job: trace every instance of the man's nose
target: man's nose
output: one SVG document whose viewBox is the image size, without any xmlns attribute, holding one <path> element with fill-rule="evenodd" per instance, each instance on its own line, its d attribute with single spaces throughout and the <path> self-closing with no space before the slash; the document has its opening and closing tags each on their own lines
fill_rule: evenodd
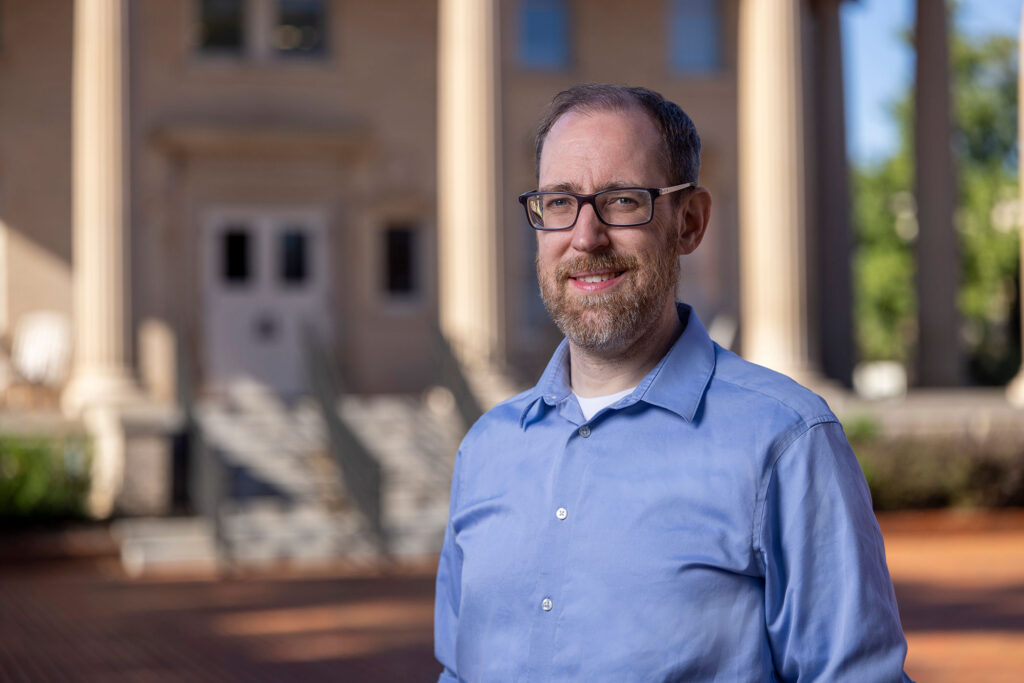
<svg viewBox="0 0 1024 683">
<path fill-rule="evenodd" d="M 575 250 L 583 252 L 593 252 L 607 247 L 610 243 L 607 232 L 609 227 L 600 220 L 596 213 L 594 206 L 586 203 L 581 209 L 575 225 L 572 229 L 572 245 Z"/>
</svg>

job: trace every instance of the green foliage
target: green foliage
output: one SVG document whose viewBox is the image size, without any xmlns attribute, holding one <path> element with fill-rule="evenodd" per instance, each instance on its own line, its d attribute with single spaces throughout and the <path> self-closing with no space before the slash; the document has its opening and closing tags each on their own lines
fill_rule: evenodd
<svg viewBox="0 0 1024 683">
<path fill-rule="evenodd" d="M 83 517 L 84 503 L 89 486 L 89 459 L 86 442 L 79 438 L 31 438 L 1 437 L 0 442 L 0 519 L 9 521 L 16 520 L 66 519 Z"/>
<path fill-rule="evenodd" d="M 1017 42 L 1001 36 L 973 42 L 955 35 L 951 52 L 952 93 L 955 124 L 954 147 L 959 185 L 956 222 L 960 234 L 962 265 L 958 305 L 964 321 L 964 333 L 973 381 L 984 384 L 1005 384 L 1020 365 L 1019 310 L 1019 231 L 1015 200 L 1019 198 L 1017 179 Z M 912 103 L 910 91 L 892 107 L 900 135 L 900 148 L 891 159 L 854 171 L 854 215 L 858 241 L 854 264 L 858 350 L 862 360 L 909 360 L 916 337 L 913 243 L 917 230 L 913 198 Z"/>
<path fill-rule="evenodd" d="M 908 190 L 907 165 L 896 157 L 878 168 L 855 171 L 855 223 L 858 227 L 859 245 L 854 257 L 855 307 L 858 349 L 863 360 L 892 360 L 907 361 L 909 349 L 915 334 L 915 304 L 913 294 L 913 256 L 910 245 L 913 223 L 913 200 Z"/>
<path fill-rule="evenodd" d="M 1020 364 L 1018 284 L 1019 270 L 1019 222 L 1013 201 L 1019 199 L 1017 129 L 1017 42 L 1007 37 L 993 37 L 976 44 L 957 37 L 952 42 L 952 59 L 954 78 L 953 98 L 957 124 L 955 143 L 958 163 L 959 195 L 958 227 L 960 232 L 962 255 L 962 277 L 958 303 L 965 322 L 966 339 L 971 353 L 971 370 L 976 381 L 987 384 L 1003 384 L 1011 378 Z"/>
<path fill-rule="evenodd" d="M 951 61 L 953 80 L 953 101 L 957 131 L 956 138 L 959 158 L 971 166 L 983 165 L 999 167 L 1013 177 L 1017 172 L 1017 45 L 1014 39 L 1001 36 L 993 36 L 979 42 L 972 42 L 960 36 L 954 36 L 951 45 Z"/>
<path fill-rule="evenodd" d="M 869 442 L 873 441 L 879 437 L 881 433 L 881 426 L 876 418 L 870 415 L 857 415 L 843 420 L 843 427 L 848 439 L 852 442 Z"/>
</svg>

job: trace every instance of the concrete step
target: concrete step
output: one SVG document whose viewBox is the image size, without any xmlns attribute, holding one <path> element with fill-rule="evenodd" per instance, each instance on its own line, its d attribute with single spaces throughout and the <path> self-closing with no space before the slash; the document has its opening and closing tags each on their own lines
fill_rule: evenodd
<svg viewBox="0 0 1024 683">
<path fill-rule="evenodd" d="M 119 546 L 122 565 L 129 576 L 138 576 L 156 571 L 200 570 L 213 571 L 218 567 L 218 555 L 212 525 L 209 520 L 195 517 L 183 518 L 141 518 L 118 520 L 111 525 L 111 534 Z"/>
<path fill-rule="evenodd" d="M 337 558 L 369 557 L 376 553 L 373 537 L 345 490 L 343 478 L 327 442 L 327 428 L 315 402 L 301 399 L 290 407 L 256 387 L 244 385 L 218 400 L 203 404 L 197 414 L 208 445 L 231 469 L 266 485 L 243 487 L 245 496 L 221 502 L 218 529 L 225 556 L 238 566 L 261 566 L 282 562 L 312 563 Z M 338 415 L 382 467 L 382 521 L 393 553 L 398 556 L 438 552 L 447 520 L 449 490 L 452 462 L 465 428 L 453 409 L 440 409 L 422 396 L 346 396 L 337 402 Z M 157 557 L 161 551 L 146 548 L 146 557 Z M 279 490 L 282 496 L 265 496 Z"/>
</svg>

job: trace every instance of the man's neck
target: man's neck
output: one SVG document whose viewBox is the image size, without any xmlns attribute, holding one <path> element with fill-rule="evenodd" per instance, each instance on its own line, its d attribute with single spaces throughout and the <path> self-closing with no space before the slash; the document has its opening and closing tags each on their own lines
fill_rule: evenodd
<svg viewBox="0 0 1024 683">
<path fill-rule="evenodd" d="M 579 348 L 570 341 L 569 347 L 570 359 L 570 380 L 573 391 L 579 396 L 588 397 L 608 395 L 636 386 L 670 349 L 684 329 L 673 302 L 671 309 L 664 311 L 655 330 L 634 340 L 623 348 L 605 351 L 591 351 Z"/>
</svg>

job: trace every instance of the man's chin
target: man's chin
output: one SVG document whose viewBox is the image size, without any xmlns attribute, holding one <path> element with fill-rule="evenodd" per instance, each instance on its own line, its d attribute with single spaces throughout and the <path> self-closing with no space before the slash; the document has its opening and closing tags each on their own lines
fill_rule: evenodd
<svg viewBox="0 0 1024 683">
<path fill-rule="evenodd" d="M 555 321 L 561 331 L 572 344 L 584 350 L 594 352 L 612 351 L 627 345 L 632 341 L 629 337 L 633 331 L 622 325 L 622 318 L 617 318 L 608 311 L 603 309 L 592 308 L 588 310 L 565 312 L 555 317 Z"/>
</svg>

